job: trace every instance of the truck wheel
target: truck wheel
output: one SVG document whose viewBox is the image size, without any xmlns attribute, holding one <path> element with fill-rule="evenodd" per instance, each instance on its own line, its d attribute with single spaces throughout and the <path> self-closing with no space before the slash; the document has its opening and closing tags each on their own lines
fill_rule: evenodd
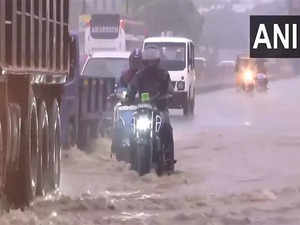
<svg viewBox="0 0 300 225">
<path fill-rule="evenodd" d="M 35 197 L 37 184 L 38 150 L 38 142 L 37 135 L 38 131 L 37 112 L 36 101 L 34 96 L 32 90 L 30 90 L 28 102 L 28 106 L 25 105 L 24 107 L 28 107 L 28 111 L 24 109 L 21 114 L 21 129 L 20 140 L 22 148 L 21 153 L 19 150 L 19 157 L 20 169 L 15 171 L 15 168 L 9 167 L 10 168 L 7 172 L 7 180 L 5 190 L 7 197 L 8 201 L 13 204 L 17 207 L 23 207 L 30 204 L 34 197 Z M 8 117 L 8 120 L 16 121 L 18 117 L 16 113 L 12 112 L 12 115 Z M 19 123 L 13 122 L 14 126 L 15 126 Z M 12 130 L 16 130 L 13 127 Z M 14 140 L 16 142 L 18 138 Z"/>
<path fill-rule="evenodd" d="M 9 159 L 9 165 L 11 166 L 10 170 L 15 171 L 19 170 L 19 161 L 20 157 L 19 156 L 20 152 L 21 132 L 21 111 L 19 106 L 15 104 L 9 104 L 9 109 L 11 116 L 11 142 L 10 147 L 11 145 Z"/>
<path fill-rule="evenodd" d="M 19 182 L 22 178 L 22 174 L 20 173 L 19 166 L 20 143 L 21 133 L 21 126 L 20 122 L 21 120 L 20 109 L 17 105 L 13 104 L 9 104 L 8 108 L 9 110 L 10 118 L 9 120 L 11 124 L 10 127 L 10 133 L 11 141 L 10 145 L 9 154 L 6 155 L 6 166 L 7 170 L 6 175 L 7 179 L 6 184 L 5 191 L 7 195 L 7 199 L 13 204 L 17 207 L 23 207 L 25 203 L 23 200 L 23 197 L 18 189 L 22 184 Z"/>
<path fill-rule="evenodd" d="M 9 185 L 7 180 L 8 176 L 7 176 L 9 165 L 10 156 L 11 150 L 10 152 L 11 146 L 11 114 L 9 110 L 9 107 L 7 107 L 7 116 L 5 121 L 1 121 L 3 138 L 3 148 L 4 153 L 3 158 L 4 161 L 3 166 L 3 172 L 4 176 L 2 179 L 3 184 L 4 182 L 5 188 L 5 192 L 7 191 L 7 187 L 12 185 Z"/>
<path fill-rule="evenodd" d="M 46 192 L 50 189 L 49 186 L 49 178 L 47 177 L 49 173 L 49 124 L 48 115 L 45 102 L 41 102 L 39 106 L 38 125 L 38 147 L 39 151 L 38 158 L 38 165 L 37 194 L 41 196 L 44 196 Z"/>
<path fill-rule="evenodd" d="M 2 126 L 0 121 L 0 180 L 1 178 L 0 186 L 0 190 L 2 191 L 4 187 L 5 183 L 5 154 L 3 146 L 3 139 Z"/>
<path fill-rule="evenodd" d="M 60 162 L 61 158 L 61 120 L 59 106 L 57 100 L 55 99 L 52 104 L 52 106 L 49 110 L 49 143 L 49 180 L 50 188 L 51 190 L 55 190 L 59 188 L 60 182 L 60 172 L 61 166 Z"/>
<path fill-rule="evenodd" d="M 21 171 L 24 171 L 25 195 L 26 204 L 29 205 L 30 201 L 35 197 L 37 189 L 38 165 L 38 126 L 37 105 L 36 100 L 34 96 L 32 91 L 30 91 L 29 100 L 29 106 L 28 110 L 29 112 L 29 117 L 30 118 L 26 117 L 26 121 L 22 114 L 22 127 L 21 141 L 22 151 L 24 151 L 24 154 L 21 153 L 22 160 L 21 167 Z M 25 126 L 25 129 L 22 128 Z M 22 133 L 25 132 L 25 134 Z M 26 145 L 23 144 L 26 143 Z M 24 156 L 24 161 L 23 159 Z"/>
</svg>

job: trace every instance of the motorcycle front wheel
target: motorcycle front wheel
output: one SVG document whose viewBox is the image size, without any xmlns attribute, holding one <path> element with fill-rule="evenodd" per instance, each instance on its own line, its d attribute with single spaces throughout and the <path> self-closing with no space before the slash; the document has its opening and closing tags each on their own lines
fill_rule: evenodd
<svg viewBox="0 0 300 225">
<path fill-rule="evenodd" d="M 150 173 L 151 167 L 152 158 L 151 157 L 151 146 L 148 144 L 139 144 L 137 145 L 136 154 L 136 168 L 139 175 L 142 176 L 148 173 Z"/>
</svg>

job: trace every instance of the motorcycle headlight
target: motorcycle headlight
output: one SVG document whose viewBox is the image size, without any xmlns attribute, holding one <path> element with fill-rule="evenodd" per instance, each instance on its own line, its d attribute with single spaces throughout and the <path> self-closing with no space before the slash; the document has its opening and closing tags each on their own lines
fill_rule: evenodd
<svg viewBox="0 0 300 225">
<path fill-rule="evenodd" d="M 151 121 L 148 117 L 144 116 L 140 117 L 139 117 L 136 122 L 136 129 L 141 131 L 145 131 L 150 128 L 151 128 Z"/>
<path fill-rule="evenodd" d="M 253 81 L 253 73 L 250 71 L 246 71 L 244 75 L 245 82 L 246 81 L 248 82 Z"/>
<path fill-rule="evenodd" d="M 178 81 L 177 84 L 177 89 L 180 90 L 184 90 L 185 88 L 185 81 Z"/>
</svg>

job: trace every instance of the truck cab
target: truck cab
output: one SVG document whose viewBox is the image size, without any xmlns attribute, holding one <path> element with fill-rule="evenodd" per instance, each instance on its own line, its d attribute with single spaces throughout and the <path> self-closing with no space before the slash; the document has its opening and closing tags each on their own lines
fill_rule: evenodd
<svg viewBox="0 0 300 225">
<path fill-rule="evenodd" d="M 169 72 L 172 83 L 175 93 L 171 102 L 170 103 L 169 108 L 182 109 L 185 116 L 194 114 L 195 96 L 195 85 L 196 77 L 194 55 L 194 45 L 192 40 L 186 38 L 172 37 L 152 37 L 144 40 L 143 49 L 150 47 L 156 47 L 160 49 L 161 53 L 161 57 L 160 66 L 165 69 Z"/>
</svg>

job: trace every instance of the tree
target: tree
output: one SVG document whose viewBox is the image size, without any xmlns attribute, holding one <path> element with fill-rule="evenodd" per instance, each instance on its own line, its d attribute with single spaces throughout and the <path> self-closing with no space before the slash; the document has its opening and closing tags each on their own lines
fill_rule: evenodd
<svg viewBox="0 0 300 225">
<path fill-rule="evenodd" d="M 185 36 L 191 38 L 197 42 L 199 39 L 202 29 L 204 21 L 203 17 L 199 14 L 195 6 L 192 1 L 188 0 L 183 1 L 179 0 L 129 0 L 131 4 L 131 11 L 134 16 L 146 23 L 149 31 L 150 35 L 159 35 L 163 31 L 173 31 L 177 35 Z"/>
<path fill-rule="evenodd" d="M 249 17 L 247 13 L 239 13 L 234 11 L 230 8 L 225 8 L 221 9 L 213 10 L 205 14 L 205 24 L 203 32 L 202 41 L 203 44 L 217 49 L 247 49 L 248 45 L 249 29 Z"/>
</svg>

